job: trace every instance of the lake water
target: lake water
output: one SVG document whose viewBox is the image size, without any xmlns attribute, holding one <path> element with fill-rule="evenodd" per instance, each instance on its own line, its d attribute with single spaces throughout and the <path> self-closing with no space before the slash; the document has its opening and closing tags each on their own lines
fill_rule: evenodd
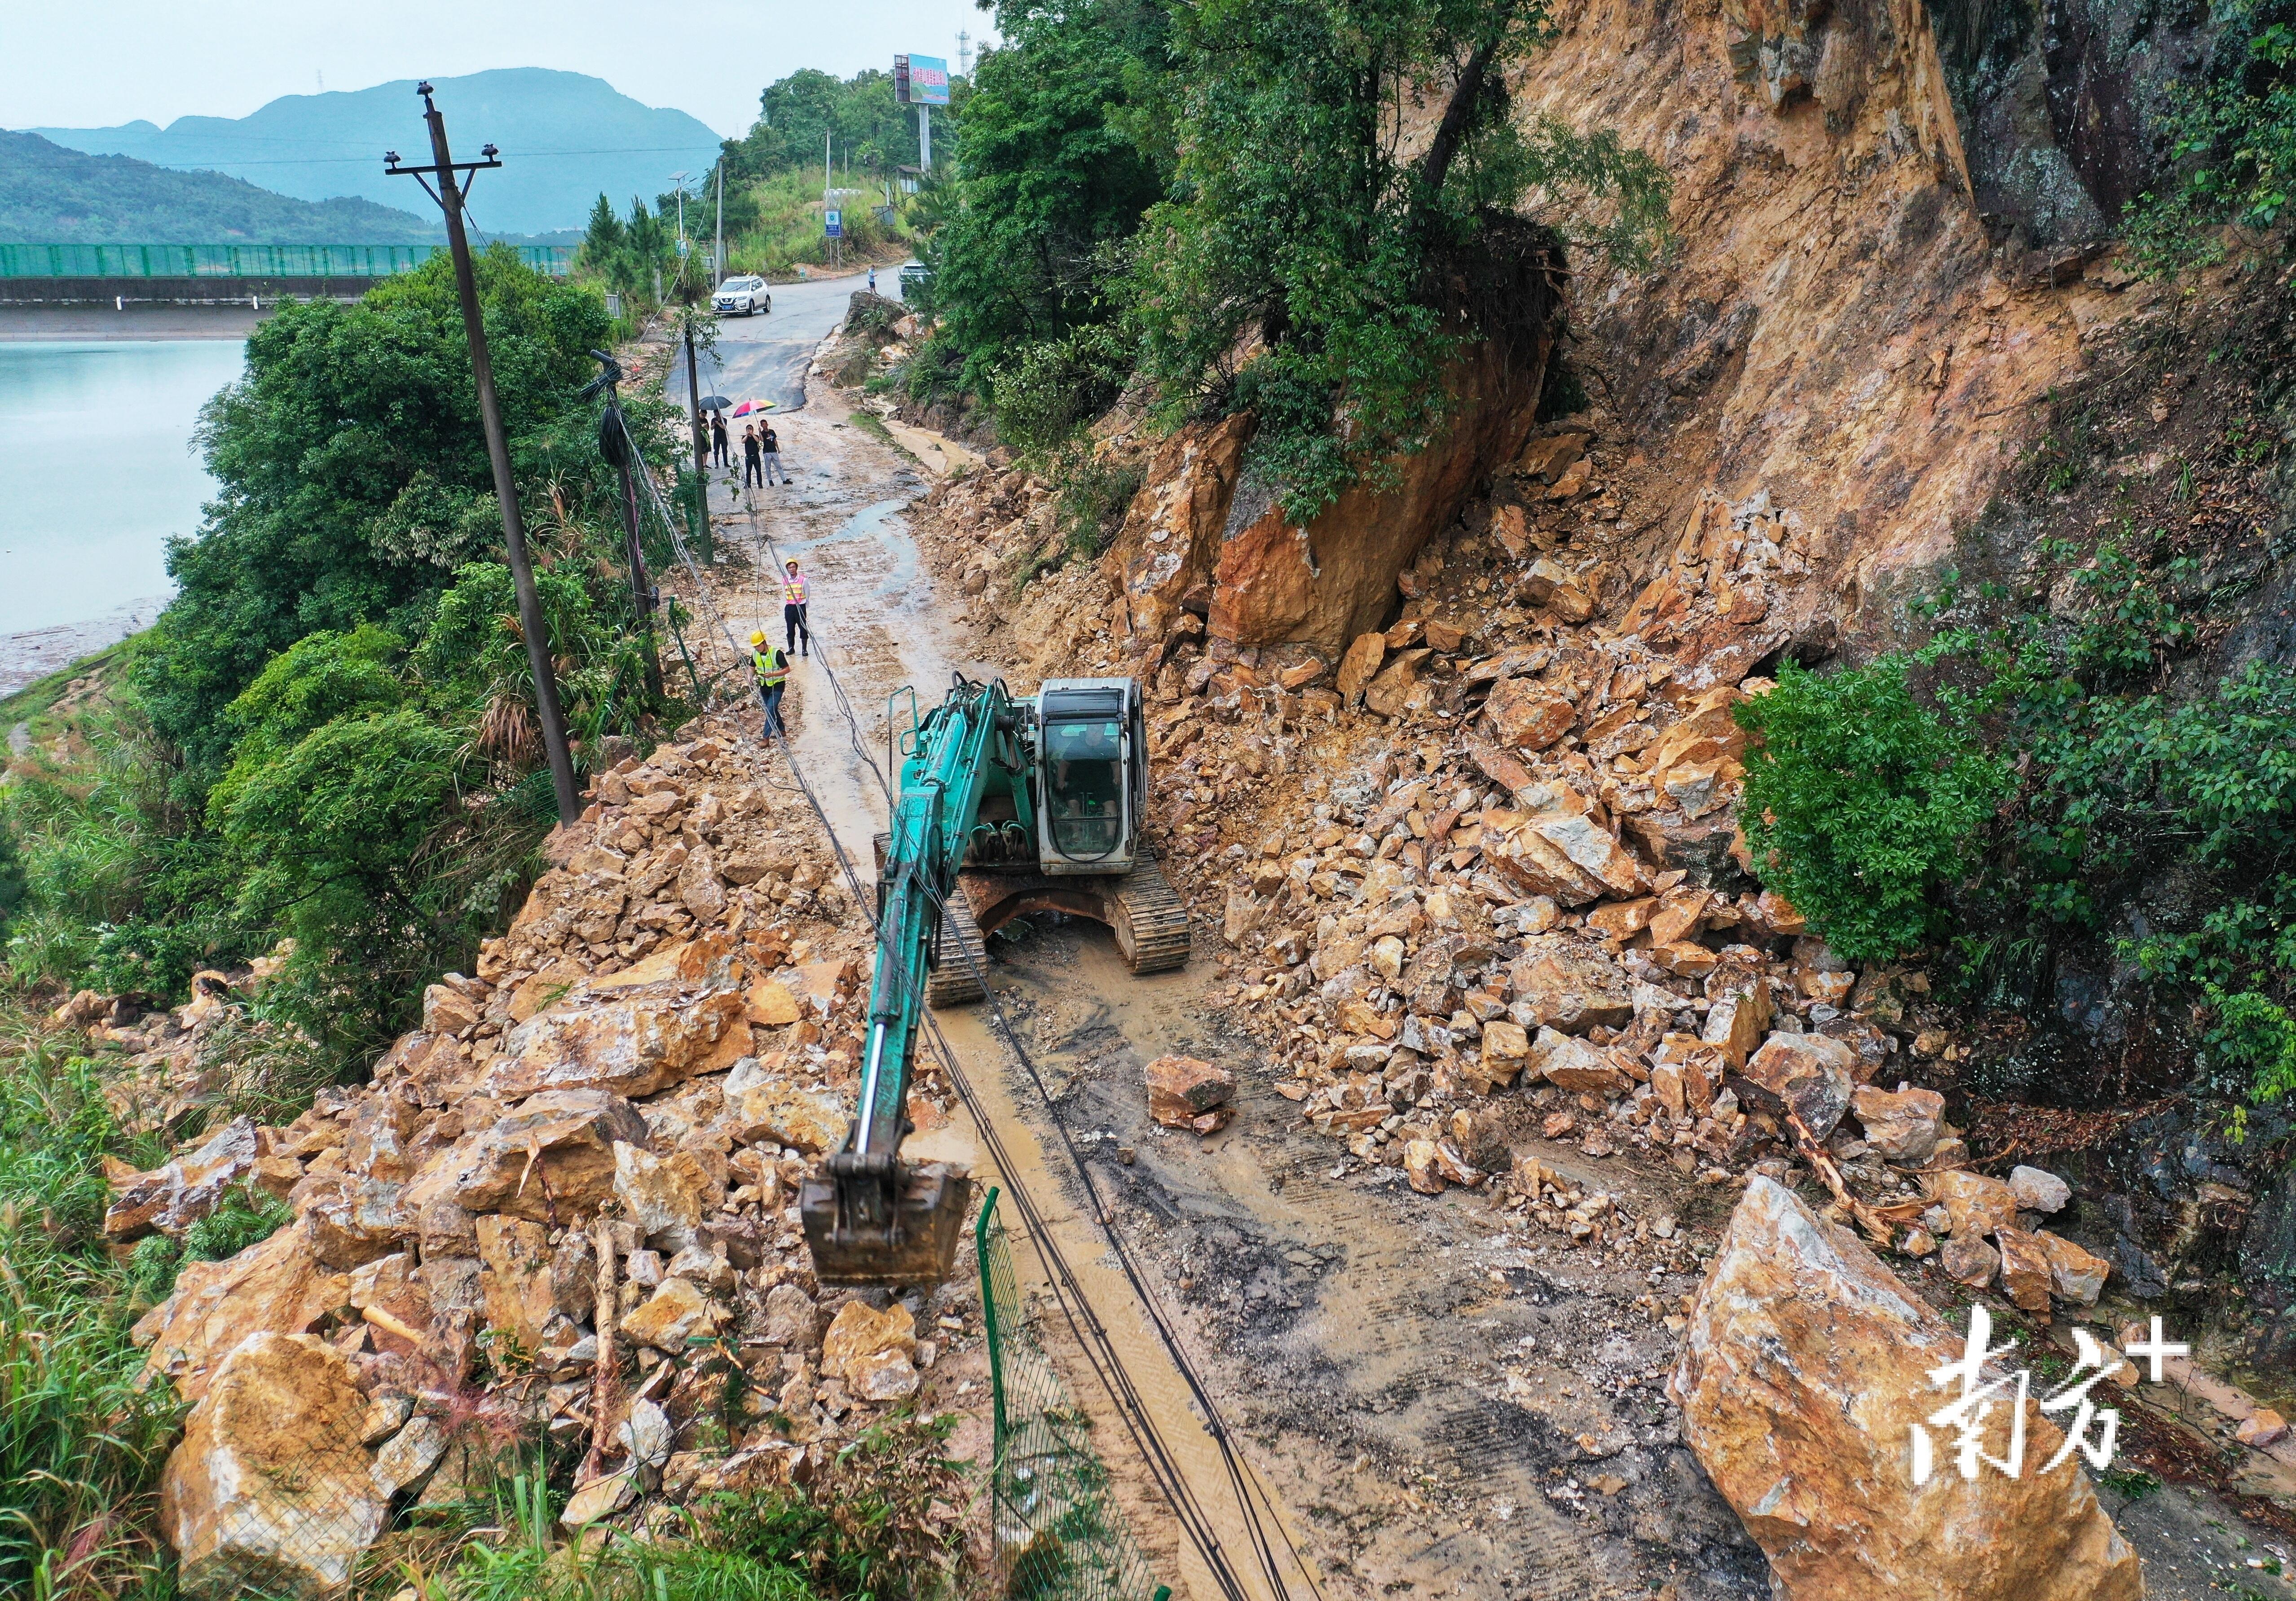
<svg viewBox="0 0 2296 1601">
<path fill-rule="evenodd" d="M 148 621 L 170 591 L 164 559 L 168 536 L 195 532 L 214 485 L 190 446 L 200 407 L 242 371 L 244 347 L 241 339 L 149 341 L 0 343 L 0 657 L 22 656 L 35 634 L 55 641 L 40 658 L 76 644 L 91 650 Z M 0 662 L 0 685 L 32 675 Z"/>
</svg>

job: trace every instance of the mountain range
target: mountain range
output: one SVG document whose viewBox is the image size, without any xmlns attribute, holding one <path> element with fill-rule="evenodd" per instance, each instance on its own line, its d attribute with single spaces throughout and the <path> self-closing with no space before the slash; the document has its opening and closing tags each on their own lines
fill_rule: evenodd
<svg viewBox="0 0 2296 1601">
<path fill-rule="evenodd" d="M 646 107 L 596 77 L 545 69 L 520 67 L 431 80 L 458 159 L 475 159 L 485 143 L 500 146 L 504 168 L 478 174 L 471 199 L 472 220 L 487 234 L 541 233 L 581 226 L 598 193 L 605 192 L 621 208 L 632 194 L 652 199 L 672 186 L 672 175 L 683 169 L 698 184 L 718 157 L 719 136 L 701 121 L 679 110 Z M 30 131 L 69 149 L 100 155 L 124 155 L 163 167 L 220 173 L 304 201 L 357 197 L 414 216 L 432 209 L 412 179 L 385 174 L 381 156 L 390 148 L 411 160 L 428 159 L 428 140 L 414 80 L 399 80 L 357 91 L 283 96 L 240 118 L 184 116 L 164 127 L 141 120 L 110 128 L 37 128 Z"/>
<path fill-rule="evenodd" d="M 386 244 L 443 242 L 443 230 L 436 221 L 361 199 L 335 198 L 316 202 L 290 198 L 218 173 L 174 171 L 126 156 L 90 154 L 62 147 L 34 134 L 0 131 L 0 241 L 36 243 L 168 243 Z"/>
</svg>

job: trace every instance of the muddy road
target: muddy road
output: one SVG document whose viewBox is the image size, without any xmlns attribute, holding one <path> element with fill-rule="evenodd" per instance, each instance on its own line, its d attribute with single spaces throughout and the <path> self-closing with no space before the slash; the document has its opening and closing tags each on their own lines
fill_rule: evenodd
<svg viewBox="0 0 2296 1601">
<path fill-rule="evenodd" d="M 992 994 L 1037 1074 L 1023 1073 L 987 1007 L 939 1014 L 1013 1171 L 976 1167 L 984 1182 L 1024 1184 L 1099 1313 L 1242 1578 L 1246 1594 L 1267 1597 L 1218 1453 L 1105 1241 L 1068 1150 L 1077 1151 L 1316 1583 L 1289 1574 L 1292 1597 L 1669 1597 L 1687 1601 L 1768 1596 L 1767 1566 L 1699 1468 L 1661 1389 L 1676 1345 L 1671 1328 L 1737 1194 L 1638 1156 L 1589 1158 L 1574 1145 L 1533 1142 L 1540 1159 L 1582 1188 L 1614 1195 L 1624 1226 L 1576 1248 L 1512 1226 L 1487 1196 L 1456 1188 L 1435 1199 L 1410 1193 L 1398 1172 L 1345 1164 L 1341 1142 L 1303 1126 L 1250 1041 L 1227 1033 L 1211 997 L 1218 930 L 1199 925 L 1196 958 L 1183 973 L 1135 979 L 1096 925 L 1042 917 L 992 941 Z M 885 768 L 888 698 L 912 685 L 922 707 L 937 704 L 952 672 L 1002 673 L 965 625 L 964 599 L 938 592 L 914 522 L 932 470 L 817 381 L 802 410 L 775 412 L 793 487 L 713 492 L 722 539 L 741 553 L 715 588 L 729 626 L 782 633 L 775 559 L 795 554 L 809 576 L 815 655 L 796 661 L 789 702 L 798 760 L 865 881 L 870 834 L 885 825 L 886 798 L 866 756 Z M 2145 1560 L 2152 1596 L 2200 1599 L 2235 1572 L 2261 1596 L 2288 1593 L 2248 1564 L 2212 1502 L 2172 1491 L 2136 1504 L 2105 1497 Z M 1160 1504 L 1086 1365 L 1068 1352 L 1070 1389 L 1099 1421 L 1100 1443 L 1158 1573 L 1194 1601 L 1219 1593 Z M 1238 1121 L 1210 1139 L 1159 1129 L 1146 1117 L 1141 1067 L 1167 1051 L 1221 1058 L 1239 1072 Z M 985 1148 L 954 1128 L 933 1131 L 939 1155 Z M 849 700 L 840 706 L 821 666 L 832 666 Z M 1024 1278 L 1035 1264 L 1015 1239 Z"/>
<path fill-rule="evenodd" d="M 1693 1464 L 1658 1393 L 1669 1342 L 1631 1301 L 1655 1294 L 1672 1305 L 1694 1284 L 1688 1270 L 1651 1277 L 1617 1260 L 1517 1244 L 1480 1198 L 1461 1191 L 1437 1202 L 1335 1168 L 1339 1147 L 1298 1123 L 1244 1041 L 1223 1038 L 1203 1001 L 1211 964 L 1145 981 L 1130 976 L 1097 926 L 1042 918 L 993 944 L 995 993 L 1052 1091 L 1049 1105 L 1004 1050 L 984 1008 L 942 1015 L 943 1025 L 1004 1139 L 1018 1176 L 1046 1214 L 1254 1594 L 1265 1593 L 1217 1452 L 1105 1246 L 1051 1118 L 1086 1155 L 1193 1358 L 1327 1596 L 1411 1593 L 1571 1597 L 1644 1596 L 1673 1581 L 1681 1597 L 1765 1594 L 1759 1560 Z M 936 704 L 953 671 L 990 674 L 1000 665 L 967 657 L 959 602 L 938 597 L 904 510 L 928 487 L 927 470 L 817 383 L 804 410 L 775 413 L 796 484 L 788 489 L 714 488 L 721 538 L 744 551 L 750 569 L 716 586 L 729 626 L 783 636 L 775 561 L 794 554 L 808 576 L 815 655 L 795 662 L 788 705 L 799 757 L 847 850 L 862 864 L 887 803 L 863 751 L 884 767 L 887 698 L 913 684 L 922 705 Z M 1210 1140 L 1158 1130 L 1146 1119 L 1139 1069 L 1152 1057 L 1177 1050 L 1237 1062 L 1243 1115 Z M 1136 1492 L 1144 1545 L 1185 1595 L 1210 1596 L 1210 1577 Z M 1138 1478 L 1111 1424 L 1103 1442 L 1119 1475 Z M 816 662 L 833 667 L 853 714 L 849 723 Z M 1103 1401 L 1081 1368 L 1070 1384 L 1087 1406 Z M 1558 1147 L 1551 1164 L 1569 1172 L 1587 1161 Z M 1670 1215 L 1677 1201 L 1652 1196 L 1643 1207 Z"/>
</svg>

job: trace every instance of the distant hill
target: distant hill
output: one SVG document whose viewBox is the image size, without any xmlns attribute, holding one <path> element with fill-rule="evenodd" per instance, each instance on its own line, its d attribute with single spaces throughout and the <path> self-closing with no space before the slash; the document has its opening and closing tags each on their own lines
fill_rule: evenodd
<svg viewBox="0 0 2296 1601">
<path fill-rule="evenodd" d="M 331 199 L 316 202 L 293 199 L 217 173 L 173 171 L 125 156 L 94 155 L 66 149 L 32 134 L 0 131 L 0 241 L 40 243 L 436 243 L 443 239 L 443 230 L 421 216 L 361 199 Z"/>
<path fill-rule="evenodd" d="M 472 199 L 472 216 L 488 234 L 537 233 L 582 226 L 599 192 L 623 208 L 634 194 L 652 201 L 678 170 L 705 175 L 716 159 L 720 139 L 708 126 L 685 112 L 645 107 L 595 77 L 526 67 L 432 80 L 458 158 L 474 158 L 489 141 L 500 147 L 506 167 L 478 176 Z M 409 177 L 385 175 L 381 157 L 390 148 L 414 160 L 427 159 L 428 143 L 414 79 L 350 92 L 283 97 L 239 119 L 185 116 L 163 129 L 145 120 L 104 129 L 34 129 L 56 143 L 88 152 L 124 154 L 173 169 L 214 169 L 306 200 L 348 193 L 406 209 L 430 205 Z"/>
</svg>

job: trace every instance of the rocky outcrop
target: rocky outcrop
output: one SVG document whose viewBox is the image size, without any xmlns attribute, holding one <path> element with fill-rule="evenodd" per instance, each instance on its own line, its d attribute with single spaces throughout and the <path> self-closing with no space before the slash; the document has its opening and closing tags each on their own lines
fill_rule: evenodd
<svg viewBox="0 0 2296 1601">
<path fill-rule="evenodd" d="M 1918 1486 L 1909 1471 L 1911 1433 L 1949 1399 L 1931 1385 L 1931 1371 L 1961 1360 L 1965 1341 L 1899 1285 L 1853 1235 L 1824 1223 L 1782 1186 L 1759 1177 L 1750 1182 L 1691 1312 L 1668 1393 L 1684 1409 L 1685 1434 L 1709 1474 L 1769 1558 L 1774 1589 L 1785 1601 L 2136 1601 L 2144 1594 L 2136 1555 L 2123 1543 L 2076 1463 L 2041 1471 L 2063 1436 L 2036 1411 L 2029 1417 L 2024 1469 L 2016 1479 L 1987 1468 L 1970 1481 L 1948 1466 Z"/>
<path fill-rule="evenodd" d="M 1165 443 L 1131 509 L 1111 560 L 1122 573 L 1125 625 L 1136 652 L 1162 655 L 1189 612 L 1200 615 L 1210 637 L 1231 651 L 1276 649 L 1286 662 L 1313 660 L 1324 670 L 1366 629 L 1382 626 L 1396 605 L 1396 585 L 1431 536 L 1449 525 L 1492 470 L 1519 453 L 1530 431 L 1544 365 L 1544 346 L 1529 363 L 1508 361 L 1486 347 L 1451 374 L 1454 413 L 1447 429 L 1425 450 L 1395 460 L 1377 483 L 1358 483 L 1301 525 L 1283 512 L 1280 486 L 1252 479 L 1242 463 L 1252 427 L 1248 417 L 1191 427 Z"/>
<path fill-rule="evenodd" d="M 869 943 L 856 908 L 832 886 L 812 819 L 750 784 L 750 756 L 722 738 L 697 738 L 600 773 L 587 820 L 547 842 L 553 862 L 506 935 L 481 945 L 475 976 L 447 975 L 426 995 L 422 1025 L 384 1052 L 365 1084 L 326 1090 L 289 1127 L 234 1124 L 149 1172 L 116 1174 L 115 1238 L 181 1226 L 228 1182 L 254 1181 L 289 1199 L 294 1221 L 226 1262 L 185 1263 L 169 1298 L 135 1326 L 151 1368 L 195 1408 L 168 1476 L 168 1523 L 190 1590 L 310 1595 L 338 1584 L 392 1503 L 437 1506 L 487 1492 L 505 1441 L 594 1442 L 574 1520 L 609 1519 L 664 1488 L 791 1482 L 890 1404 L 916 1396 L 956 1326 L 948 1295 L 936 1300 L 932 1338 L 918 1340 L 910 1313 L 822 1295 L 793 1213 L 795 1188 L 818 1153 L 841 1139 L 859 1074 L 858 959 Z M 733 1411 L 700 1344 L 722 1334 L 769 1406 Z M 899 1323 L 825 1366 L 820 1347 L 825 1311 Z M 908 1103 L 920 1122 L 947 1115 L 950 1103 L 921 1081 Z M 203 1072 L 195 1058 L 152 1054 L 156 1072 Z"/>
</svg>

